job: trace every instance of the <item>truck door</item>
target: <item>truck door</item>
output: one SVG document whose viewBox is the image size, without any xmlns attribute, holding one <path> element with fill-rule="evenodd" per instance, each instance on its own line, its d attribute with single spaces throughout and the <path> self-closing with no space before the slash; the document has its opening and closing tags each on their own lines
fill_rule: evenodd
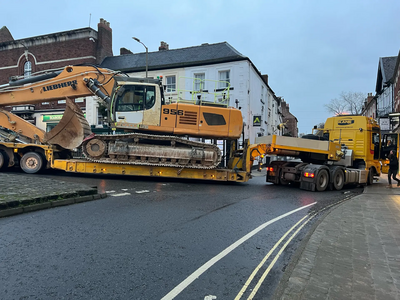
<svg viewBox="0 0 400 300">
<path fill-rule="evenodd" d="M 371 152 L 372 150 L 374 154 L 372 159 L 379 160 L 381 154 L 380 143 L 380 133 L 374 132 L 372 133 L 372 137 Z"/>
<path fill-rule="evenodd" d="M 398 150 L 399 134 L 395 133 L 391 133 L 387 134 L 384 134 L 383 136 L 382 143 L 380 159 L 386 159 L 388 156 L 391 150 L 394 150 L 395 154 L 396 152 L 398 157 Z"/>
</svg>

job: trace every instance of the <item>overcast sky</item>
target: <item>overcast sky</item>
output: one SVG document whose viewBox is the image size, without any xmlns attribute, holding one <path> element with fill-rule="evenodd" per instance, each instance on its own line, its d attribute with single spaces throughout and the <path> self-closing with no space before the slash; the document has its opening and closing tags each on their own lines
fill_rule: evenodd
<svg viewBox="0 0 400 300">
<path fill-rule="evenodd" d="M 338 98 L 341 92 L 375 93 L 375 89 L 379 57 L 397 56 L 400 49 L 400 0 L 319 0 L 309 1 L 249 0 L 245 1 L 227 0 L 218 0 L 120 1 L 78 1 L 74 0 L 64 1 L 1 1 L 0 26 L 7 26 L 15 40 L 41 35 L 87 27 L 96 29 L 100 18 L 107 20 L 113 31 L 113 55 L 119 55 L 119 48 L 124 47 L 136 53 L 144 51 L 144 47 L 131 38 L 136 35 L 152 51 L 157 51 L 161 40 L 167 42 L 172 49 L 201 45 L 203 43 L 227 42 L 250 59 L 261 73 L 269 75 L 269 85 L 277 96 L 282 96 L 290 106 L 290 111 L 298 118 L 299 133 L 310 133 L 313 126 L 326 120 L 330 115 L 324 107 L 331 99 Z"/>
</svg>

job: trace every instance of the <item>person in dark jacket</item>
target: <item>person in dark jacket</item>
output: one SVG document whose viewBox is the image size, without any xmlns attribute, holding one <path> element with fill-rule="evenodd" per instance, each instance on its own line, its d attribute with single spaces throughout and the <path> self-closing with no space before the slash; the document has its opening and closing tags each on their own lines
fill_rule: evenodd
<svg viewBox="0 0 400 300">
<path fill-rule="evenodd" d="M 391 150 L 389 156 L 388 155 L 389 162 L 388 181 L 389 183 L 388 187 L 391 188 L 392 188 L 391 178 L 393 178 L 393 180 L 397 181 L 397 186 L 400 186 L 400 180 L 396 178 L 396 176 L 398 172 L 399 166 L 399 162 L 393 150 Z"/>
</svg>

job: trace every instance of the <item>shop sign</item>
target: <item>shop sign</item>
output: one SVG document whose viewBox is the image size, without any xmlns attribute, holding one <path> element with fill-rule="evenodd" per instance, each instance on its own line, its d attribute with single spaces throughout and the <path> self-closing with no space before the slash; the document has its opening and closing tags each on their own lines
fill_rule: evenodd
<svg viewBox="0 0 400 300">
<path fill-rule="evenodd" d="M 62 119 L 63 115 L 64 114 L 55 114 L 53 115 L 43 115 L 42 117 L 42 121 L 45 122 L 58 122 Z M 83 115 L 86 117 L 86 114 Z"/>
<path fill-rule="evenodd" d="M 63 116 L 62 114 L 55 114 L 53 115 L 43 115 L 43 117 L 42 121 L 45 122 L 52 122 L 56 121 L 57 122 L 61 120 Z"/>
</svg>

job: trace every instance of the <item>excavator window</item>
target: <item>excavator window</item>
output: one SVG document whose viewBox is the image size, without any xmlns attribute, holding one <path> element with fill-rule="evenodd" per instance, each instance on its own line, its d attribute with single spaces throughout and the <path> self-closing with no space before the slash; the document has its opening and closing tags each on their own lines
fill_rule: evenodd
<svg viewBox="0 0 400 300">
<path fill-rule="evenodd" d="M 116 111 L 141 111 L 145 109 L 149 109 L 153 107 L 155 103 L 155 86 L 133 85 L 125 85 L 121 91 L 117 96 L 116 107 Z"/>
</svg>

